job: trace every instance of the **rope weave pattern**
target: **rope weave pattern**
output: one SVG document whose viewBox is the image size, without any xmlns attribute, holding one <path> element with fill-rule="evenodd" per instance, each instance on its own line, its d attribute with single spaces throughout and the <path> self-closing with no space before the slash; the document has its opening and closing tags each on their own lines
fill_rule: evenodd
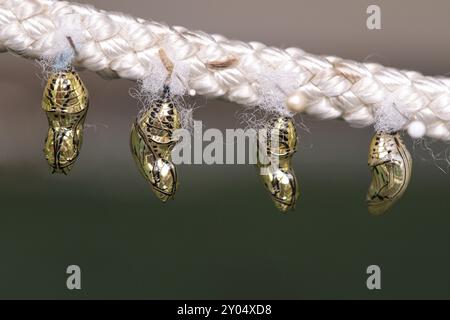
<svg viewBox="0 0 450 320">
<path fill-rule="evenodd" d="M 188 89 L 209 97 L 219 97 L 247 106 L 259 105 L 282 113 L 287 110 L 285 103 L 287 97 L 298 92 L 307 100 L 304 112 L 320 119 L 342 118 L 354 127 L 364 127 L 391 117 L 385 106 L 392 106 L 400 113 L 402 121 L 395 124 L 393 130 L 406 129 L 411 122 L 420 121 L 426 126 L 426 136 L 443 140 L 450 140 L 450 79 L 424 76 L 418 72 L 397 70 L 372 63 L 360 63 L 331 56 L 315 56 L 296 48 L 278 49 L 255 42 L 247 43 L 229 40 L 222 36 L 190 31 L 182 27 L 171 27 L 118 13 L 102 11 L 90 6 L 62 1 L 44 0 L 0 0 L 0 52 L 12 52 L 27 58 L 37 59 L 58 55 L 64 48 L 61 39 L 71 35 L 76 45 L 75 66 L 96 72 L 105 78 L 124 78 L 132 80 L 141 80 L 151 76 L 153 63 L 159 59 L 159 50 L 164 47 L 175 64 L 174 73 L 179 65 L 189 72 L 180 72 L 180 77 Z"/>
</svg>

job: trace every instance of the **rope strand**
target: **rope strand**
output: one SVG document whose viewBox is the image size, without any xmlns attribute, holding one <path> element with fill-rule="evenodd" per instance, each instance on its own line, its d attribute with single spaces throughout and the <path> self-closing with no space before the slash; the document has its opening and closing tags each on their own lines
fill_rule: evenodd
<svg viewBox="0 0 450 320">
<path fill-rule="evenodd" d="M 247 43 L 229 40 L 222 36 L 190 31 L 182 27 L 171 27 L 118 13 L 102 11 L 91 6 L 62 1 L 44 0 L 0 0 L 0 52 L 10 51 L 27 58 L 38 59 L 56 56 L 67 48 L 67 37 L 71 38 L 77 52 L 74 63 L 77 67 L 89 69 L 108 79 L 119 78 L 142 80 L 151 76 L 154 62 L 162 48 L 174 63 L 173 73 L 177 73 L 177 65 L 188 66 L 188 72 L 177 75 L 188 88 L 201 95 L 219 97 L 247 106 L 256 106 L 280 113 L 291 113 L 292 109 L 288 110 L 286 101 L 300 101 L 302 105 L 295 110 L 323 119 L 341 118 L 354 127 L 375 125 L 378 130 L 395 131 L 409 128 L 411 124 L 421 124 L 425 127 L 424 134 L 430 137 L 443 140 L 450 140 L 450 79 L 425 76 L 416 72 L 398 70 L 371 63 L 361 63 L 330 56 L 315 56 L 296 48 L 280 49 L 266 46 L 256 42 Z M 390 121 L 395 118 L 402 121 Z"/>
</svg>

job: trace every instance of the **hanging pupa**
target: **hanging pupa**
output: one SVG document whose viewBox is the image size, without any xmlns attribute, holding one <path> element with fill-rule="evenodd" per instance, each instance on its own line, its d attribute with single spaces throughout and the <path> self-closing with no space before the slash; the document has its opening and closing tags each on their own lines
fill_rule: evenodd
<svg viewBox="0 0 450 320">
<path fill-rule="evenodd" d="M 258 138 L 258 148 L 263 148 L 266 152 L 258 152 L 258 165 L 259 171 L 263 184 L 270 194 L 275 205 L 282 213 L 294 208 L 299 193 L 297 180 L 291 163 L 293 155 L 296 151 L 297 143 L 297 134 L 294 122 L 291 118 L 285 117 L 281 117 L 273 119 L 269 122 L 263 139 Z"/>
<path fill-rule="evenodd" d="M 45 157 L 53 172 L 66 174 L 70 171 L 80 152 L 83 138 L 83 129 L 84 123 L 89 106 L 89 101 L 88 92 L 82 81 L 77 73 L 71 66 L 63 70 L 50 73 L 43 95 L 42 108 L 46 113 L 48 120 L 49 128 L 45 142 L 44 151 Z"/>
<path fill-rule="evenodd" d="M 372 180 L 366 197 L 369 213 L 376 215 L 384 214 L 404 193 L 409 183 L 412 169 L 412 161 L 411 156 L 398 133 L 377 132 L 372 139 L 370 146 L 368 160 L 368 164 L 372 172 Z"/>
<path fill-rule="evenodd" d="M 145 107 L 139 114 L 132 126 L 131 133 L 131 150 L 136 163 L 142 175 L 150 184 L 154 192 L 159 199 L 164 202 L 173 198 L 178 187 L 178 183 L 176 167 L 172 162 L 171 153 L 177 142 L 174 138 L 174 131 L 181 128 L 180 116 L 176 107 L 172 101 L 169 88 L 165 85 L 161 98 L 155 101 L 149 106 Z"/>
</svg>

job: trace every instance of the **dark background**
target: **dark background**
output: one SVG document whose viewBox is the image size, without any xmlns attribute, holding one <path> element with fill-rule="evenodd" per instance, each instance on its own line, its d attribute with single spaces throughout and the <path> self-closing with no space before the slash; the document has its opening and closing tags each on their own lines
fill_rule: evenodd
<svg viewBox="0 0 450 320">
<path fill-rule="evenodd" d="M 447 168 L 445 161 L 433 161 L 430 153 L 406 138 L 414 159 L 413 178 L 404 198 L 385 216 L 375 217 L 368 215 L 364 199 L 370 178 L 367 166 L 367 151 L 373 129 L 353 129 L 339 121 L 319 121 L 304 117 L 310 133 L 300 130 L 300 146 L 295 158 L 295 167 L 301 188 L 301 198 L 295 211 L 287 215 L 277 212 L 259 181 L 252 165 L 182 165 L 179 169 L 181 185 L 176 200 L 164 205 L 157 200 L 137 171 L 129 150 L 129 128 L 138 110 L 128 91 L 134 84 L 126 80 L 105 81 L 89 71 L 81 74 L 91 94 L 91 102 L 82 154 L 69 177 L 51 175 L 43 156 L 42 149 L 47 126 L 45 115 L 40 108 L 42 89 L 38 68 L 32 62 L 4 53 L 0 58 L 0 298 L 191 298 L 255 298 L 294 299 L 305 298 L 450 298 L 450 177 L 436 166 Z M 215 1 L 197 0 L 111 1 L 89 0 L 92 4 L 105 9 L 125 12 L 142 17 L 225 35 L 247 41 L 254 40 L 281 47 L 296 46 L 313 53 L 336 55 L 351 59 L 376 61 L 393 67 L 411 69 L 432 75 L 446 75 L 450 70 L 450 2 L 446 1 L 277 1 Z M 240 107 L 226 102 L 200 99 L 194 116 L 208 128 L 227 128 L 242 127 L 235 116 Z M 382 30 L 370 31 L 365 28 L 366 8 L 372 2 L 382 7 Z M 382 268 L 382 291 L 369 291 L 366 287 L 366 268 L 373 263 Z M 82 291 L 66 290 L 66 269 L 72 263 L 82 268 Z M 445 151 L 448 146 L 439 142 L 432 147 L 436 153 Z"/>
</svg>

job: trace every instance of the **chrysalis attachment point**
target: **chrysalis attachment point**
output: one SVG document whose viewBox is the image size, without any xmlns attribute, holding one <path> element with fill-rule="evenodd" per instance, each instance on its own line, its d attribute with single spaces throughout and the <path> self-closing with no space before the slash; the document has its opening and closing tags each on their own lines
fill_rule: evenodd
<svg viewBox="0 0 450 320">
<path fill-rule="evenodd" d="M 372 172 L 372 180 L 367 195 L 367 199 L 368 209 L 371 214 L 378 215 L 385 213 L 404 193 L 410 181 L 412 166 L 412 161 L 411 156 L 398 133 L 392 133 L 378 132 L 373 137 L 370 145 L 368 163 Z"/>
<path fill-rule="evenodd" d="M 258 139 L 258 148 L 265 148 L 266 152 L 258 152 L 258 163 L 259 173 L 266 189 L 268 190 L 275 205 L 280 211 L 285 212 L 294 208 L 297 199 L 299 195 L 297 180 L 291 162 L 293 155 L 296 151 L 297 141 L 297 135 L 295 126 L 291 118 L 283 117 L 279 117 L 269 122 L 266 133 L 262 140 L 260 136 Z"/>
<path fill-rule="evenodd" d="M 43 96 L 42 107 L 46 114 L 48 119 L 49 127 L 48 133 L 45 141 L 44 152 L 47 161 L 54 173 L 60 173 L 67 174 L 71 169 L 74 163 L 77 159 L 81 148 L 83 135 L 83 128 L 89 104 L 88 92 L 80 78 L 76 72 L 70 69 L 51 73 L 48 79 Z"/>
<path fill-rule="evenodd" d="M 164 202 L 173 198 L 178 187 L 177 174 L 176 168 L 172 161 L 171 153 L 177 142 L 174 138 L 174 131 L 181 128 L 180 116 L 170 96 L 169 90 L 165 88 L 163 96 L 141 111 L 131 129 L 131 150 L 136 163 L 142 175 L 150 184 L 154 192 L 159 199 Z"/>
</svg>

